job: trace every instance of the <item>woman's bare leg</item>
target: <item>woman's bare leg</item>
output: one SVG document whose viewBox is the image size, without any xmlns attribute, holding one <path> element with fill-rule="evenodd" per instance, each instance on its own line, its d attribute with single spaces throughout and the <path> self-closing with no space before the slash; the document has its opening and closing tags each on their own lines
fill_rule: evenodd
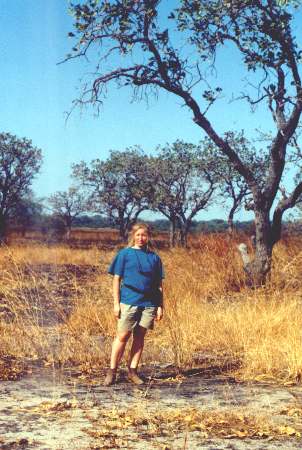
<svg viewBox="0 0 302 450">
<path fill-rule="evenodd" d="M 104 381 L 104 386 L 109 386 L 115 383 L 116 380 L 117 368 L 122 357 L 128 340 L 131 334 L 131 331 L 127 331 L 122 333 L 118 333 L 115 338 L 112 345 L 112 347 L 110 369 L 108 369 L 107 374 Z"/>
<path fill-rule="evenodd" d="M 111 369 L 115 369 L 117 368 L 124 353 L 125 348 L 129 338 L 131 334 L 131 331 L 125 331 L 127 332 L 118 333 L 115 338 L 112 345 L 111 360 L 110 365 Z"/>
<path fill-rule="evenodd" d="M 129 368 L 133 369 L 137 368 L 143 351 L 144 345 L 144 341 L 147 330 L 147 329 L 138 325 L 134 328 L 133 333 L 133 340 L 130 352 L 129 361 Z"/>
</svg>

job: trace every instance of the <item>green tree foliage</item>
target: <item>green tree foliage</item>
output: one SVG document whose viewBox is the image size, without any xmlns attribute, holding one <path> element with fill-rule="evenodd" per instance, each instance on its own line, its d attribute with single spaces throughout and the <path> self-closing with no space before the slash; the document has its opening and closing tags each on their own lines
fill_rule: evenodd
<svg viewBox="0 0 302 450">
<path fill-rule="evenodd" d="M 176 245 L 176 240 L 177 230 L 179 233 L 179 243 L 184 246 L 187 244 L 187 236 L 192 224 L 192 222 L 197 213 L 209 206 L 215 187 L 215 178 L 212 176 L 211 165 L 202 155 L 202 147 L 180 141 L 177 141 L 171 145 L 167 145 L 159 149 L 157 157 L 149 157 L 149 166 L 150 174 L 147 178 L 151 185 L 149 190 L 152 194 L 150 201 L 150 207 L 155 210 L 160 212 L 169 219 L 171 227 L 170 242 L 171 246 Z"/>
<path fill-rule="evenodd" d="M 148 208 L 148 190 L 149 186 L 146 182 L 146 157 L 141 150 L 137 148 L 132 148 L 123 152 L 117 151 L 111 151 L 110 156 L 107 160 L 103 161 L 98 159 L 92 161 L 90 166 L 85 162 L 73 166 L 73 176 L 81 186 L 87 190 L 88 200 L 90 210 L 106 214 L 110 219 L 112 224 L 118 226 L 121 238 L 125 241 L 129 229 L 142 211 Z"/>
<path fill-rule="evenodd" d="M 255 260 L 249 267 L 250 273 L 257 284 L 264 282 L 267 274 L 270 270 L 273 245 L 280 239 L 283 213 L 294 206 L 302 191 L 302 183 L 296 184 L 291 193 L 276 202 L 280 183 L 302 111 L 301 52 L 297 38 L 293 34 L 293 6 L 276 0 L 180 0 L 169 3 L 171 9 L 167 16 L 163 18 L 163 0 L 87 0 L 71 5 L 71 11 L 74 17 L 74 32 L 69 35 L 77 40 L 72 52 L 67 58 L 89 57 L 96 69 L 91 80 L 87 80 L 78 102 L 98 104 L 103 101 L 108 83 L 116 82 L 118 86 L 131 86 L 136 98 L 156 93 L 160 89 L 176 95 L 191 112 L 194 121 L 228 159 L 246 182 L 252 194 L 255 217 L 256 245 Z M 264 151 L 269 155 L 269 167 L 263 183 L 259 184 L 257 177 L 230 142 L 219 132 L 215 117 L 209 118 L 208 110 L 221 96 L 221 86 L 208 86 L 207 75 L 209 66 L 214 66 L 219 53 L 230 46 L 239 53 L 248 76 L 258 83 L 254 91 L 250 88 L 243 93 L 237 93 L 241 101 L 246 101 L 254 109 L 260 105 L 270 113 L 274 126 Z"/>
<path fill-rule="evenodd" d="M 0 133 L 0 239 L 4 238 L 9 218 L 13 217 L 18 209 L 20 213 L 20 207 L 25 200 L 30 194 L 30 188 L 33 180 L 39 171 L 42 161 L 41 150 L 33 146 L 31 141 L 25 138 L 19 138 L 8 133 Z"/>
</svg>

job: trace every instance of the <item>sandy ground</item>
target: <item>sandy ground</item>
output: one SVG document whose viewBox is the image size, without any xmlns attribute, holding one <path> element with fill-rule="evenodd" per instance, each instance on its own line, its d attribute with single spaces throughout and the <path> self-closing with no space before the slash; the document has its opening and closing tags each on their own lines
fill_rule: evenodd
<svg viewBox="0 0 302 450">
<path fill-rule="evenodd" d="M 122 372 L 115 387 L 106 388 L 102 386 L 102 378 L 95 375 L 90 378 L 80 377 L 70 372 L 64 372 L 49 368 L 35 368 L 32 373 L 17 381 L 0 381 L 0 449 L 75 449 L 79 450 L 109 448 L 174 450 L 178 449 L 241 450 L 248 450 L 302 449 L 302 439 L 296 436 L 252 438 L 238 439 L 234 437 L 226 439 L 209 437 L 199 431 L 185 431 L 171 428 L 163 435 L 147 432 L 144 425 L 119 425 L 118 413 L 123 410 L 142 411 L 154 415 L 158 411 L 181 410 L 189 407 L 209 411 L 240 409 L 250 414 L 265 414 L 276 423 L 292 425 L 293 418 L 283 416 L 281 412 L 302 398 L 302 389 L 297 386 L 287 387 L 279 387 L 260 384 L 238 384 L 231 378 L 220 377 L 206 378 L 196 371 L 181 377 L 174 377 L 166 370 L 145 368 L 146 383 L 142 388 L 129 384 Z M 295 425 L 301 425 L 301 417 L 295 420 Z M 116 426 L 103 430 L 116 420 Z M 113 417 L 109 420 L 111 412 Z"/>
</svg>

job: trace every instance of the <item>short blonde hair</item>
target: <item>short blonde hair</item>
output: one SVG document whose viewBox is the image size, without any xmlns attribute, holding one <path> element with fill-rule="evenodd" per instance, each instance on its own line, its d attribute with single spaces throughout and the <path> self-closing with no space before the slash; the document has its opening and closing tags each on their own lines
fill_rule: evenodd
<svg viewBox="0 0 302 450">
<path fill-rule="evenodd" d="M 152 231 L 151 233 L 151 228 L 148 224 L 141 222 L 134 224 L 131 229 L 128 236 L 128 247 L 132 247 L 133 246 L 135 242 L 134 237 L 135 233 L 140 229 L 144 229 L 148 236 L 147 249 L 152 248 L 151 237 Z"/>
</svg>

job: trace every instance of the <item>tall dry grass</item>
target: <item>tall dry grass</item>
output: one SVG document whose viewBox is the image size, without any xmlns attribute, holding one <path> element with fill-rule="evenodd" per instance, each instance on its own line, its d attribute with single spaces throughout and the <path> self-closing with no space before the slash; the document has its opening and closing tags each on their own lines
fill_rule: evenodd
<svg viewBox="0 0 302 450">
<path fill-rule="evenodd" d="M 266 287 L 254 291 L 245 286 L 241 261 L 234 242 L 225 236 L 210 235 L 197 238 L 192 249 L 177 249 L 160 251 L 166 271 L 165 290 L 165 315 L 163 321 L 157 325 L 154 331 L 148 334 L 144 362 L 172 362 L 181 367 L 197 366 L 226 368 L 235 372 L 239 378 L 250 379 L 300 380 L 302 371 L 302 240 L 297 238 L 285 240 L 277 245 L 274 251 L 272 276 Z M 114 251 L 101 251 L 96 248 L 85 250 L 74 250 L 63 246 L 50 248 L 41 246 L 1 248 L 0 253 L 0 296 L 1 300 L 0 333 L 1 351 L 19 357 L 40 358 L 48 362 L 79 364 L 87 369 L 108 363 L 110 347 L 116 324 L 112 313 L 111 280 L 107 273 L 107 268 L 113 256 Z"/>
</svg>

